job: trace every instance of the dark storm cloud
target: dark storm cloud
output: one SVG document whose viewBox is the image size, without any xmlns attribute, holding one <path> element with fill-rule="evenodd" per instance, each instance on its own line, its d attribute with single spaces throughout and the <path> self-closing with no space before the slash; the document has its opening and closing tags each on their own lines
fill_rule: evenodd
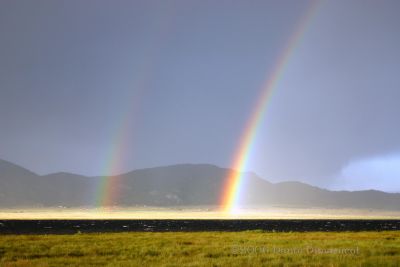
<svg viewBox="0 0 400 267">
<path fill-rule="evenodd" d="M 88 174 L 101 174 L 113 153 L 122 153 L 121 170 L 185 162 L 204 162 L 225 166 L 229 165 L 246 121 L 268 71 L 274 68 L 274 61 L 309 5 L 310 1 L 200 1 L 116 1 L 112 3 L 107 1 L 2 1 L 0 11 L 0 128 L 0 157 L 20 164 L 40 173 L 64 170 Z M 400 80 L 398 73 L 400 58 L 400 37 L 397 27 L 399 5 L 397 1 L 323 1 L 291 58 L 271 101 L 266 118 L 259 132 L 249 168 L 264 177 L 273 180 L 294 179 L 329 186 L 332 178 L 350 163 L 359 159 L 397 153 L 400 149 L 398 119 L 399 115 Z"/>
<path fill-rule="evenodd" d="M 285 179 L 300 179 L 323 185 L 330 185 L 326 178 L 335 174 L 348 164 L 359 159 L 397 153 L 400 151 L 399 126 L 397 122 L 400 115 L 400 107 L 397 100 L 400 96 L 400 81 L 397 74 L 400 60 L 400 54 L 396 49 L 400 44 L 400 35 L 396 29 L 398 20 L 395 10 L 399 10 L 399 5 L 394 2 L 387 2 L 385 6 L 374 2 L 350 2 L 351 4 L 341 5 L 332 1 L 323 5 L 289 65 L 272 101 L 269 117 L 266 123 L 260 156 L 264 161 L 263 169 L 271 177 L 281 177 Z M 257 164 L 261 166 L 261 159 Z"/>
</svg>

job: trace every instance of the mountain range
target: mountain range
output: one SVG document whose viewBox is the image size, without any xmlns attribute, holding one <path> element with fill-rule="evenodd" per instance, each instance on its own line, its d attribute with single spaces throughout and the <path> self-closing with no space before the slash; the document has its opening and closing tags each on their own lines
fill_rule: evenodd
<svg viewBox="0 0 400 267">
<path fill-rule="evenodd" d="M 105 194 L 101 187 L 104 180 L 110 179 L 106 190 L 115 194 L 112 200 L 108 205 L 119 206 L 134 206 L 141 205 L 166 207 L 171 206 L 212 206 L 217 207 L 220 202 L 227 175 L 235 171 L 206 164 L 185 164 L 137 170 L 116 176 L 108 177 L 90 177 L 63 172 L 46 175 L 38 175 L 26 169 L 4 160 L 0 160 L 0 207 L 4 208 L 29 207 L 35 208 L 44 207 L 85 207 L 96 206 Z M 374 190 L 358 191 L 330 191 L 299 182 L 289 182 L 271 183 L 251 173 L 245 173 L 241 189 L 241 205 L 258 207 L 276 205 L 274 206 L 317 208 L 347 208 L 393 210 L 400 210 L 400 193 L 388 193 Z"/>
</svg>

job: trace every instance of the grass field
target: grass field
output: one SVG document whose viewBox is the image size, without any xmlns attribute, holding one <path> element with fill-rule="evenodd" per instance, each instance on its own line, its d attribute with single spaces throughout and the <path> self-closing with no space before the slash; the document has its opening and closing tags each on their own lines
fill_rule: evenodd
<svg viewBox="0 0 400 267">
<path fill-rule="evenodd" d="M 385 232 L 351 232 L 331 233 L 319 232 L 297 233 L 269 233 L 258 231 L 247 232 L 203 232 L 127 233 L 87 234 L 63 235 L 0 235 L 0 266 L 149 266 L 400 266 L 400 232 L 391 231 Z"/>
</svg>

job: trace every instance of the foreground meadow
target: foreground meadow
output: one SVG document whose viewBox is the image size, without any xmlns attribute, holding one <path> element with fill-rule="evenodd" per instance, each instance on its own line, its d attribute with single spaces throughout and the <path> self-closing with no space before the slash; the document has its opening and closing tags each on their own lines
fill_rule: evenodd
<svg viewBox="0 0 400 267">
<path fill-rule="evenodd" d="M 297 233 L 269 233 L 258 231 L 247 232 L 207 232 L 125 233 L 54 235 L 0 235 L 0 266 L 141 266 L 275 266 L 400 266 L 400 232 L 391 231 L 383 232 L 349 232 L 331 233 L 319 232 Z"/>
</svg>

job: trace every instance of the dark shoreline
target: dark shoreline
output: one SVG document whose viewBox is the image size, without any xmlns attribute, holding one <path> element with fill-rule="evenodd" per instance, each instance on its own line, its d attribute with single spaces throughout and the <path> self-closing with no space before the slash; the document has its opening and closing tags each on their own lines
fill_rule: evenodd
<svg viewBox="0 0 400 267">
<path fill-rule="evenodd" d="M 333 219 L 323 219 L 319 220 L 309 219 L 285 219 L 281 220 L 273 219 L 269 220 L 251 219 L 241 219 L 237 220 L 223 219 L 214 220 L 206 219 L 185 219 L 167 220 L 163 219 L 141 220 L 97 220 L 88 219 L 84 220 L 0 220 L 0 234 L 61 234 L 94 233 L 129 232 L 191 232 L 214 231 L 225 231 L 229 232 L 253 230 L 260 230 L 270 232 L 309 232 L 313 231 L 332 232 L 355 231 L 396 231 L 400 230 L 400 220 L 395 220 L 379 219 L 375 220 Z"/>
</svg>

